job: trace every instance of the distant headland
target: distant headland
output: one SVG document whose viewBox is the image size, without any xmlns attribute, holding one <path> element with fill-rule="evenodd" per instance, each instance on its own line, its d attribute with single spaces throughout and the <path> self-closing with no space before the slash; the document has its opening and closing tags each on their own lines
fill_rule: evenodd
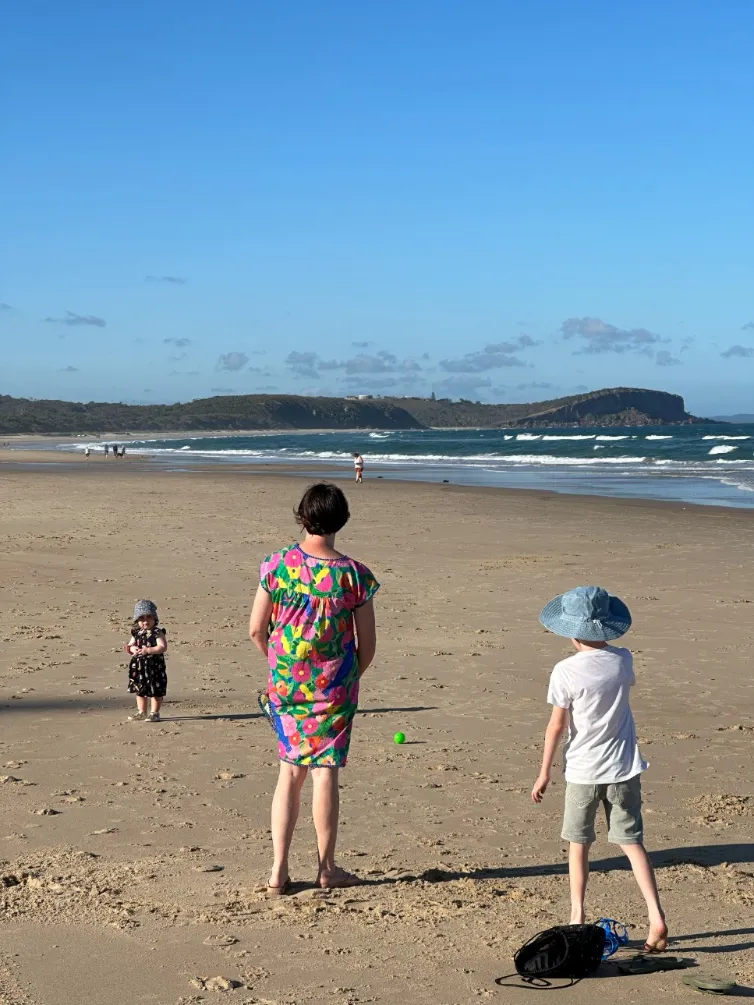
<svg viewBox="0 0 754 1005">
<path fill-rule="evenodd" d="M 0 435 L 78 435 L 108 433 L 148 433 L 177 431 L 258 430 L 476 428 L 592 426 L 646 426 L 714 422 L 687 414 L 682 396 L 660 391 L 632 388 L 611 388 L 534 403 L 488 404 L 462 399 L 369 397 L 343 398 L 272 394 L 218 396 L 168 405 L 135 405 L 17 398 L 0 394 Z"/>
</svg>

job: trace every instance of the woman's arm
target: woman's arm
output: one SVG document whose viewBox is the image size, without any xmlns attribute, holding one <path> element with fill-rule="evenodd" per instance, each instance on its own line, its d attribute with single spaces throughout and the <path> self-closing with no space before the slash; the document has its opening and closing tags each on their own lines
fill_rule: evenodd
<svg viewBox="0 0 754 1005">
<path fill-rule="evenodd" d="M 359 678 L 363 675 L 373 661 L 376 651 L 376 624 L 373 599 L 354 610 L 354 617 L 357 636 L 357 657 L 359 669 Z"/>
<path fill-rule="evenodd" d="M 273 611 L 272 599 L 261 584 L 257 591 L 250 616 L 249 629 L 249 636 L 251 640 L 263 654 L 267 654 L 270 623 Z"/>
<path fill-rule="evenodd" d="M 568 724 L 570 715 L 570 709 L 553 706 L 551 718 L 546 730 L 543 756 L 541 769 L 532 791 L 532 798 L 535 803 L 540 803 L 550 782 L 552 765 L 558 745 Z"/>
</svg>

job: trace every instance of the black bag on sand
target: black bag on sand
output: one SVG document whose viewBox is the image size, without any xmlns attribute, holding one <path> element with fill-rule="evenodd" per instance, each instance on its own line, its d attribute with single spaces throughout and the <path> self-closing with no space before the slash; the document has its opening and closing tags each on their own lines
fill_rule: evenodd
<svg viewBox="0 0 754 1005">
<path fill-rule="evenodd" d="M 514 959 L 517 974 L 532 986 L 547 987 L 550 978 L 566 978 L 573 982 L 588 976 L 596 971 L 601 962 L 606 940 L 605 929 L 596 925 L 570 925 L 553 927 L 536 935 L 516 952 Z"/>
</svg>

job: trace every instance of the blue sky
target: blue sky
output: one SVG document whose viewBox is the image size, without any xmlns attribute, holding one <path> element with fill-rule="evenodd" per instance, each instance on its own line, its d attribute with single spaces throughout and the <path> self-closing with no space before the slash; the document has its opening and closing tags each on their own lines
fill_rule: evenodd
<svg viewBox="0 0 754 1005">
<path fill-rule="evenodd" d="M 0 338 L 4 360 L 0 393 L 85 400 L 173 401 L 231 392 L 429 393 L 504 401 L 541 399 L 583 388 L 633 385 L 678 391 L 696 412 L 754 411 L 754 59 L 754 6 L 747 0 L 712 2 L 571 0 L 414 0 L 287 2 L 170 0 L 104 4 L 99 0 L 27 0 L 3 11 L 3 155 L 0 159 Z"/>
</svg>

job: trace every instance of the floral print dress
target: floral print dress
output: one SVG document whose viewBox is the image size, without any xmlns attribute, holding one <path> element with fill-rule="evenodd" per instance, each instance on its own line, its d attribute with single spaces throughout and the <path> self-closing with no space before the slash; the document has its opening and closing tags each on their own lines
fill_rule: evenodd
<svg viewBox="0 0 754 1005">
<path fill-rule="evenodd" d="M 132 656 L 129 665 L 129 680 L 128 691 L 142 697 L 162 698 L 166 696 L 167 686 L 167 677 L 165 656 L 160 653 L 144 656 Z M 148 630 L 140 630 L 136 628 L 132 635 L 135 644 L 141 647 L 155 647 L 159 638 L 166 638 L 166 631 L 158 626 Z"/>
<path fill-rule="evenodd" d="M 310 556 L 297 544 L 267 557 L 262 564 L 260 574 L 261 584 L 272 599 L 273 607 L 268 644 L 269 673 L 268 688 L 270 718 L 278 736 L 278 749 L 281 760 L 297 765 L 316 767 L 342 767 L 346 764 L 354 715 L 358 705 L 359 679 L 353 611 L 368 602 L 380 587 L 368 568 L 350 558 L 326 559 Z"/>
</svg>

